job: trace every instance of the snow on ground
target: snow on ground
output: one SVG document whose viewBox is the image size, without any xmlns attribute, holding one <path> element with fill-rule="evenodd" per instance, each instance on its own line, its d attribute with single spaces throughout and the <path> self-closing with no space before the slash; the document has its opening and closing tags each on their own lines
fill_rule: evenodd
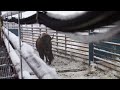
<svg viewBox="0 0 120 90">
<path fill-rule="evenodd" d="M 56 68 L 58 74 L 61 79 L 117 79 L 112 72 L 113 71 L 104 71 L 104 72 L 96 68 L 92 69 L 90 69 L 88 65 L 83 63 L 84 62 L 80 61 L 77 62 L 73 60 L 64 59 L 59 57 L 60 58 L 56 57 L 55 56 L 55 60 L 53 61 L 51 66 Z"/>
<path fill-rule="evenodd" d="M 49 65 L 54 68 L 55 68 L 60 79 L 119 79 L 114 75 L 114 71 L 110 70 L 111 71 L 103 71 L 97 68 L 97 67 L 98 66 L 93 64 L 93 67 L 90 68 L 88 65 L 88 64 L 83 63 L 82 60 L 78 59 L 80 60 L 75 60 L 62 58 L 55 56 L 55 58 L 52 63 L 52 65 Z M 35 52 L 38 56 L 39 55 L 37 51 Z"/>
</svg>

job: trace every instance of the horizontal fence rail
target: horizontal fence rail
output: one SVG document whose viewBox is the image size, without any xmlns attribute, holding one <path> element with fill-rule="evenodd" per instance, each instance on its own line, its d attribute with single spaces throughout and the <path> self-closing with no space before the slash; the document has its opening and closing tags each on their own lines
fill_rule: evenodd
<svg viewBox="0 0 120 90">
<path fill-rule="evenodd" d="M 30 28 L 29 26 L 29 31 L 27 27 L 23 27 L 25 28 L 21 28 L 24 30 L 20 33 L 22 33 L 23 41 L 28 43 L 34 47 L 35 47 L 36 41 L 39 35 L 40 37 L 41 33 L 47 33 L 52 37 L 54 33 L 54 37 L 52 41 L 52 49 L 55 56 L 58 56 L 63 58 L 67 58 L 72 56 L 76 58 L 83 58 L 88 59 L 88 57 L 89 47 L 87 43 L 78 42 L 71 39 L 67 36 L 63 34 L 60 34 L 55 31 L 51 30 L 47 28 L 46 27 L 41 29 L 41 28 L 34 27 Z M 62 54 L 64 55 L 61 55 Z"/>
<path fill-rule="evenodd" d="M 118 71 L 120 72 L 120 42 L 119 35 L 114 36 L 112 39 L 111 39 L 108 41 L 102 41 L 98 43 L 93 43 L 93 59 L 96 64 L 99 64 L 109 68 L 113 70 Z M 92 34 L 98 34 L 93 32 L 92 32 Z"/>
</svg>

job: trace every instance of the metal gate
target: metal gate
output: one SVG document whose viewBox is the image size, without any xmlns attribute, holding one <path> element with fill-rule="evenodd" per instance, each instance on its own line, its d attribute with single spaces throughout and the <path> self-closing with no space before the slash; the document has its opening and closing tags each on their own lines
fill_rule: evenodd
<svg viewBox="0 0 120 90">
<path fill-rule="evenodd" d="M 18 79 L 18 76 L 15 69 L 13 64 L 10 58 L 5 46 L 3 42 L 1 43 L 3 43 L 1 47 L 0 48 L 0 79 Z"/>
<path fill-rule="evenodd" d="M 89 46 L 89 59 L 90 63 L 92 61 L 97 64 L 99 64 L 103 66 L 107 67 L 116 71 L 120 71 L 120 34 L 117 34 L 117 35 L 106 41 L 102 41 L 98 43 L 90 43 Z M 97 33 L 95 32 L 90 32 L 90 34 L 98 34 L 98 31 Z"/>
</svg>

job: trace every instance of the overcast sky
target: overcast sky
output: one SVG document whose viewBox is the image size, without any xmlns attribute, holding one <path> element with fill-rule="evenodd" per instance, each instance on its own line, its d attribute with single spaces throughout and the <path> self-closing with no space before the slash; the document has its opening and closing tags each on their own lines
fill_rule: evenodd
<svg viewBox="0 0 120 90">
<path fill-rule="evenodd" d="M 54 14 L 57 14 L 65 16 L 73 14 L 77 12 L 78 13 L 82 13 L 86 11 L 46 11 Z M 28 17 L 36 13 L 36 11 L 27 11 L 22 14 L 23 18 Z M 19 15 L 13 15 L 13 17 L 17 17 Z M 7 13 L 5 12 L 7 11 L 3 12 L 1 13 L 3 14 Z"/>
</svg>

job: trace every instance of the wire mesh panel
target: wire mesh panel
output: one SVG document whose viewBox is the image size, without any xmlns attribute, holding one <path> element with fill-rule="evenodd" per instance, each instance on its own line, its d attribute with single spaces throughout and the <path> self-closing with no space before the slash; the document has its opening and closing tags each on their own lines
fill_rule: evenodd
<svg viewBox="0 0 120 90">
<path fill-rule="evenodd" d="M 18 79 L 17 75 L 13 66 L 11 65 L 3 64 L 5 65 L 1 65 L 0 68 L 0 79 Z"/>
<path fill-rule="evenodd" d="M 6 49 L 3 45 L 1 48 L 0 46 L 0 51 L 1 49 L 0 54 L 0 65 L 4 64 L 8 64 L 12 63 L 9 58 L 9 56 L 7 52 L 6 53 Z"/>
<path fill-rule="evenodd" d="M 4 45 L 4 43 L 0 48 L 0 79 L 18 79 L 18 75 L 17 75 L 14 67 L 11 60 L 10 61 L 9 54 L 8 54 L 6 49 Z"/>
</svg>

